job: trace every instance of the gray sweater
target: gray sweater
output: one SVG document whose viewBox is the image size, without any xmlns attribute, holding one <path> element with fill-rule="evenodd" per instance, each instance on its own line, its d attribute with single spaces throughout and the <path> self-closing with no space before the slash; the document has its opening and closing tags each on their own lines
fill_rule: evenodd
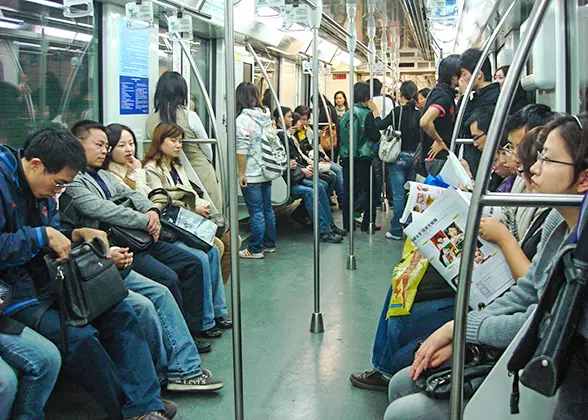
<svg viewBox="0 0 588 420">
<path fill-rule="evenodd" d="M 555 256 L 560 246 L 569 240 L 567 233 L 569 228 L 562 217 L 556 210 L 552 210 L 545 222 L 538 250 L 528 270 L 509 291 L 480 311 L 473 311 L 468 314 L 466 336 L 468 342 L 484 344 L 492 347 L 504 349 L 510 344 L 527 319 L 531 316 L 536 307 L 553 265 Z"/>
<path fill-rule="evenodd" d="M 113 175 L 100 169 L 99 176 L 106 185 L 114 199 L 127 196 L 132 202 L 136 210 L 116 204 L 107 198 L 103 190 L 90 174 L 84 172 L 79 173 L 64 192 L 71 197 L 84 226 L 97 229 L 101 221 L 112 225 L 137 229 L 145 229 L 148 223 L 148 216 L 144 214 L 150 210 L 156 210 L 156 206 L 146 197 L 122 183 Z"/>
</svg>

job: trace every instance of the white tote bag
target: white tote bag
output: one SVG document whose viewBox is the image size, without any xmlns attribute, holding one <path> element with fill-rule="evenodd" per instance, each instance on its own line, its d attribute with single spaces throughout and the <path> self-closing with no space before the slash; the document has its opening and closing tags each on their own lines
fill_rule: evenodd
<svg viewBox="0 0 588 420">
<path fill-rule="evenodd" d="M 381 136 L 379 149 L 378 151 L 378 155 L 381 161 L 388 163 L 394 163 L 398 158 L 401 151 L 402 141 L 402 134 L 400 130 L 403 106 L 402 108 L 401 106 L 398 126 L 398 130 L 396 129 L 394 115 L 394 111 L 392 111 L 392 124 L 388 127 L 386 129 L 385 133 Z"/>
</svg>

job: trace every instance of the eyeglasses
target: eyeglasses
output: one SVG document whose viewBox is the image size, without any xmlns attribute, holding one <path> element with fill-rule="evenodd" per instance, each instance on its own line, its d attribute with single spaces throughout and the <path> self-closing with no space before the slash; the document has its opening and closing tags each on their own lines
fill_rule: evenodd
<svg viewBox="0 0 588 420">
<path fill-rule="evenodd" d="M 472 138 L 473 142 L 475 142 L 479 140 L 481 138 L 487 135 L 485 134 L 487 133 L 483 133 L 479 135 Z"/>
<path fill-rule="evenodd" d="M 574 164 L 573 163 L 560 161 L 547 158 L 541 154 L 543 153 L 539 151 L 537 151 L 537 159 L 536 157 L 537 162 L 539 162 L 544 163 L 542 162 L 556 163 L 570 166 L 574 166 Z"/>
<path fill-rule="evenodd" d="M 62 190 L 66 188 L 72 184 L 70 183 L 63 183 L 55 182 L 55 180 L 52 180 L 54 190 Z"/>
</svg>

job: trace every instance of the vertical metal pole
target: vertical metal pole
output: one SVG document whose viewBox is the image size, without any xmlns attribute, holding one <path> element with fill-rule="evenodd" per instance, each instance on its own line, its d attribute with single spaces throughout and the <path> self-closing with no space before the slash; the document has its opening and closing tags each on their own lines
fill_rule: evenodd
<svg viewBox="0 0 588 420">
<path fill-rule="evenodd" d="M 320 259 L 319 214 L 319 143 L 319 95 L 318 42 L 318 32 L 320 25 L 322 10 L 322 2 L 318 0 L 316 9 L 311 11 L 311 23 L 313 39 L 312 43 L 313 47 L 312 52 L 312 92 L 313 104 L 312 108 L 313 132 L 313 198 L 313 227 L 314 261 L 314 308 L 311 320 L 310 331 L 313 333 L 320 333 L 324 332 L 324 325 L 321 311 L 320 310 Z"/>
<path fill-rule="evenodd" d="M 463 95 L 463 99 L 456 118 L 450 145 L 450 151 L 455 152 L 457 138 L 459 134 L 467 106 L 469 102 L 477 74 L 480 72 L 493 44 L 501 30 L 508 17 L 514 8 L 518 0 L 513 0 L 511 4 L 489 38 L 484 44 L 480 58 L 473 72 L 470 80 Z"/>
<path fill-rule="evenodd" d="M 375 6 L 372 0 L 368 0 L 368 30 L 367 32 L 369 40 L 368 47 L 370 50 L 369 56 L 370 92 L 370 100 L 373 101 L 374 97 L 374 69 L 373 69 L 375 62 L 375 46 L 374 39 L 376 30 L 376 26 L 374 13 Z M 373 216 L 374 184 L 373 157 L 370 163 L 369 190 L 369 216 L 368 234 L 372 235 L 375 233 L 375 229 L 373 221 Z M 368 216 L 364 214 L 364 218 Z"/>
<path fill-rule="evenodd" d="M 225 44 L 226 100 L 227 148 L 229 199 L 229 215 L 231 230 L 231 267 L 232 273 L 231 298 L 233 325 L 233 353 L 235 420 L 244 420 L 242 348 L 241 314 L 240 302 L 240 272 L 238 252 L 239 238 L 238 199 L 237 181 L 238 177 L 236 154 L 236 114 L 234 48 L 234 18 L 233 1 L 225 3 L 225 25 L 224 40 Z"/>
<path fill-rule="evenodd" d="M 464 361 L 468 307 L 474 251 L 477 239 L 482 207 L 482 196 L 487 189 L 494 155 L 498 148 L 500 138 L 518 85 L 519 79 L 527 59 L 530 48 L 549 5 L 550 0 L 540 0 L 535 3 L 530 16 L 527 21 L 527 28 L 516 52 L 500 95 L 488 132 L 488 138 L 482 154 L 469 210 L 460 268 L 458 289 L 456 297 L 453 343 L 453 357 L 452 361 L 453 371 L 451 382 L 452 391 L 450 399 L 451 413 L 451 420 L 462 420 L 464 403 L 463 396 Z"/>
<path fill-rule="evenodd" d="M 386 74 L 388 66 L 387 49 L 388 42 L 387 41 L 388 22 L 387 15 L 387 9 L 384 9 L 382 19 L 383 17 L 383 26 L 382 43 L 381 47 L 383 55 L 384 66 L 383 79 L 383 86 L 384 90 L 383 95 L 383 101 L 382 118 L 385 118 L 387 116 L 386 109 L 386 88 L 385 90 L 386 82 Z M 382 161 L 382 188 L 384 199 L 386 196 L 386 163 Z M 383 199 L 382 202 L 381 211 L 385 211 L 385 205 Z M 384 3 L 384 7 L 386 7 L 386 3 Z"/>
<path fill-rule="evenodd" d="M 349 35 L 347 40 L 347 44 L 349 56 L 349 64 L 350 86 L 349 98 L 350 102 L 349 117 L 349 181 L 348 204 L 350 229 L 349 236 L 349 251 L 347 263 L 347 270 L 356 270 L 357 264 L 354 248 L 354 168 L 355 144 L 354 139 L 354 82 L 354 56 L 357 38 L 355 23 L 355 18 L 357 6 L 355 0 L 347 0 L 346 7 L 348 22 L 348 31 Z"/>
</svg>

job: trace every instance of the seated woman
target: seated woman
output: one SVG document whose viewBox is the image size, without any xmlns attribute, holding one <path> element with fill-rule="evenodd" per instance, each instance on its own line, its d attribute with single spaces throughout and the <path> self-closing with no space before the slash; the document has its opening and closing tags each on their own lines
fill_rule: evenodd
<svg viewBox="0 0 588 420">
<path fill-rule="evenodd" d="M 156 184 L 155 179 L 148 174 L 149 170 L 140 168 L 141 162 L 135 157 L 136 147 L 136 141 L 134 133 L 130 128 L 119 124 L 112 124 L 107 127 L 109 145 L 111 149 L 107 156 L 104 166 L 120 180 L 132 188 L 146 195 L 153 189 L 161 187 L 172 190 L 172 186 Z M 205 313 L 214 313 L 214 323 L 206 322 L 205 329 L 195 335 L 207 338 L 213 338 L 221 336 L 221 332 L 211 328 L 215 327 L 224 329 L 233 327 L 231 321 L 223 319 L 228 315 L 220 267 L 218 246 L 222 247 L 223 243 L 215 237 L 215 246 L 206 254 L 202 251 L 189 247 L 181 242 L 176 242 L 177 245 L 196 256 L 202 264 L 205 296 L 204 297 Z M 152 145 L 156 142 L 156 136 L 160 133 L 156 128 Z M 159 208 L 162 204 L 154 198 L 155 203 Z M 157 154 L 147 154 L 152 158 Z M 159 125 L 170 125 L 165 122 Z M 172 125 L 180 130 L 180 126 Z"/>
<path fill-rule="evenodd" d="M 470 312 L 467 321 L 466 338 L 468 342 L 504 349 L 508 346 L 535 309 L 548 277 L 548 269 L 560 247 L 570 242 L 573 238 L 580 212 L 580 208 L 559 208 L 551 212 L 545 223 L 537 253 L 525 275 L 507 292 L 481 311 Z M 588 190 L 588 120 L 586 116 L 577 117 L 563 116 L 546 125 L 541 134 L 546 138 L 542 152 L 538 153 L 536 163 L 531 167 L 533 191 L 537 193 L 556 194 L 585 194 Z M 426 339 L 416 353 L 412 365 L 397 373 L 391 380 L 389 386 L 389 399 L 391 403 L 386 412 L 385 419 L 446 419 L 449 415 L 449 401 L 431 399 L 416 387 L 414 382 L 426 369 L 440 366 L 452 356 L 454 321 L 449 321 Z M 561 391 L 559 398 L 563 401 L 579 398 Z M 557 410 L 555 418 L 585 418 L 558 415 L 557 411 L 566 409 L 562 403 Z"/>
<path fill-rule="evenodd" d="M 374 369 L 370 371 L 352 374 L 350 379 L 353 384 L 360 388 L 387 391 L 388 378 L 411 364 L 415 349 L 431 332 L 445 323 L 453 319 L 454 311 L 454 297 L 455 293 L 441 276 L 433 267 L 429 266 L 420 284 L 410 315 L 386 318 L 392 290 L 391 286 L 385 300 L 374 343 L 372 361 Z M 497 244 L 504 253 L 512 275 L 516 279 L 524 275 L 531 263 L 530 261 L 536 253 L 539 240 L 548 213 L 547 209 L 534 209 L 531 223 L 521 236 L 512 234 L 504 224 L 492 217 L 482 219 L 480 225 L 480 236 L 487 241 Z M 536 158 L 536 153 L 528 154 L 521 150 L 519 157 L 523 167 L 531 167 L 529 162 Z M 536 141 L 536 133 L 530 133 L 523 141 L 532 143 Z M 524 217 L 520 212 L 518 217 Z"/>
<path fill-rule="evenodd" d="M 59 351 L 54 344 L 33 330 L 15 321 L 0 314 L 0 419 L 44 419 L 44 407 L 52 391 L 60 370 L 61 358 Z M 0 299 L 0 308 L 3 303 Z"/>
<path fill-rule="evenodd" d="M 293 198 L 302 198 L 308 214 L 313 215 L 313 207 L 314 199 L 312 175 L 313 177 L 312 166 L 303 158 L 299 147 L 292 135 L 293 130 L 292 125 L 292 112 L 290 108 L 286 107 L 282 107 L 282 111 L 286 126 L 286 130 L 283 129 L 277 134 L 285 144 L 286 138 L 289 143 L 290 158 L 291 162 L 290 170 L 291 194 Z M 340 243 L 343 241 L 343 236 L 347 236 L 347 231 L 339 228 L 335 225 L 332 214 L 329 207 L 329 201 L 326 190 L 326 183 L 319 179 L 319 230 L 321 242 Z M 275 120 L 278 126 L 281 124 L 277 108 L 273 114 Z"/>
</svg>

